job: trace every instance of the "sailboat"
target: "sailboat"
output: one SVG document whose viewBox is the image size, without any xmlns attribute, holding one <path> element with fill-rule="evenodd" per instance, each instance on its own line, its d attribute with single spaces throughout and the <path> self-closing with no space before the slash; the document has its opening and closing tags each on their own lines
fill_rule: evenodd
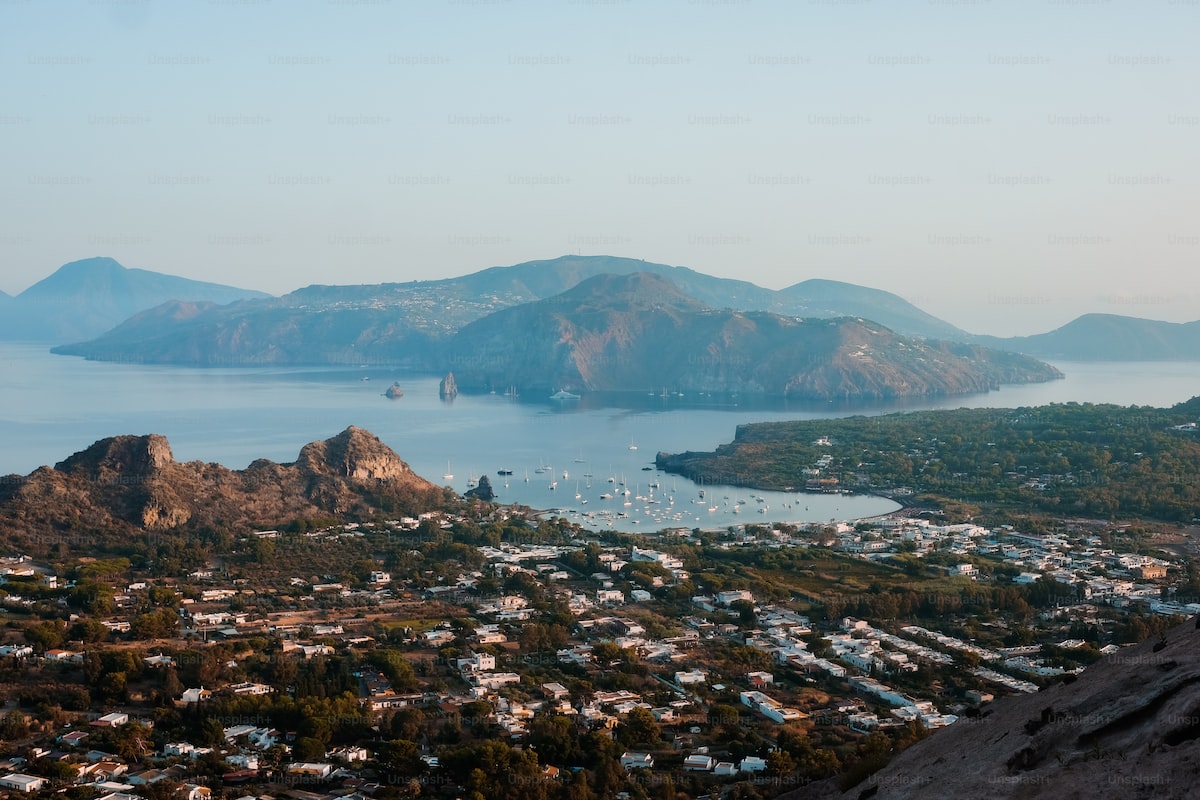
<svg viewBox="0 0 1200 800">
<path fill-rule="evenodd" d="M 447 472 L 443 475 L 443 479 L 448 481 L 453 480 L 454 476 L 450 468 L 450 463 L 448 460 L 447 465 Z"/>
</svg>

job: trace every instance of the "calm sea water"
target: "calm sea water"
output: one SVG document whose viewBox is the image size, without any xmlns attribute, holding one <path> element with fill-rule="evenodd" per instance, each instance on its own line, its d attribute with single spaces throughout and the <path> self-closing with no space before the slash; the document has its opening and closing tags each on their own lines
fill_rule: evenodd
<svg viewBox="0 0 1200 800">
<path fill-rule="evenodd" d="M 469 480 L 486 473 L 501 500 L 554 509 L 593 527 L 647 532 L 670 526 L 718 528 L 745 522 L 852 520 L 895 510 L 891 500 L 865 496 L 784 494 L 697 484 L 648 469 L 658 451 L 709 450 L 732 439 L 737 425 L 757 421 L 822 418 L 927 408 L 1012 407 L 1069 401 L 1168 406 L 1200 393 L 1200 371 L 1195 363 L 1055 363 L 1068 377 L 1052 383 L 1009 387 L 986 394 L 885 404 L 836 405 L 692 396 L 589 395 L 577 400 L 553 401 L 544 396 L 460 395 L 450 404 L 437 398 L 438 378 L 404 374 L 379 368 L 195 368 L 103 363 L 49 354 L 43 346 L 0 344 L 0 474 L 26 474 L 41 465 L 54 464 L 99 439 L 113 435 L 159 433 L 168 437 L 177 461 L 203 460 L 241 469 L 258 457 L 290 463 L 306 442 L 327 438 L 354 424 L 377 435 L 425 478 L 465 491 Z M 393 380 L 401 382 L 405 396 L 391 401 L 382 395 Z"/>
</svg>

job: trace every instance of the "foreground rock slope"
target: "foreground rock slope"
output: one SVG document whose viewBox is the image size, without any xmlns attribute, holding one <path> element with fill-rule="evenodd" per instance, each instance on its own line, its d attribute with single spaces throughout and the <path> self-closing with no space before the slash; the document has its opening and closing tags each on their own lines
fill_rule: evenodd
<svg viewBox="0 0 1200 800">
<path fill-rule="evenodd" d="M 1171 630 L 1163 639 L 1126 648 L 1089 667 L 1074 682 L 1057 684 L 1038 693 L 1003 698 L 984 708 L 981 717 L 965 719 L 904 751 L 882 770 L 859 785 L 840 794 L 834 781 L 783 795 L 787 798 L 873 798 L 877 800 L 914 800 L 918 798 L 1088 800 L 1110 797 L 1174 800 L 1200 796 L 1200 631 L 1191 620 Z"/>
</svg>

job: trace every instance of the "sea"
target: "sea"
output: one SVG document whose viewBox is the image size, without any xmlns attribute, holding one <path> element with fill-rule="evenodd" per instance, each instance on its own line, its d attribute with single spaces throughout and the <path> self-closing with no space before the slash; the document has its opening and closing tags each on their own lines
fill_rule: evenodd
<svg viewBox="0 0 1200 800">
<path fill-rule="evenodd" d="M 204 368 L 99 362 L 50 354 L 44 345 L 0 343 L 0 474 L 24 475 L 43 465 L 52 465 L 102 438 L 124 434 L 162 434 L 168 438 L 176 461 L 212 461 L 237 470 L 260 458 L 291 463 L 307 442 L 328 438 L 353 425 L 374 433 L 423 477 L 462 493 L 486 474 L 500 502 L 519 503 L 573 520 L 589 528 L 649 533 L 675 527 L 721 530 L 749 523 L 850 521 L 889 513 L 899 508 L 895 501 L 877 496 L 780 492 L 686 480 L 654 469 L 657 452 L 707 451 L 732 440 L 738 425 L 754 422 L 885 414 L 905 410 L 971 407 L 1007 408 L 1077 401 L 1165 407 L 1200 394 L 1200 365 L 1194 362 L 1100 363 L 1053 362 L 1067 377 L 1049 383 L 1009 386 L 982 394 L 868 403 L 827 403 L 666 392 L 584 394 L 577 399 L 551 399 L 548 392 L 484 394 L 461 393 L 450 402 L 438 397 L 439 376 L 406 373 L 383 367 L 250 367 Z M 404 395 L 392 400 L 384 392 L 395 381 Z"/>
</svg>

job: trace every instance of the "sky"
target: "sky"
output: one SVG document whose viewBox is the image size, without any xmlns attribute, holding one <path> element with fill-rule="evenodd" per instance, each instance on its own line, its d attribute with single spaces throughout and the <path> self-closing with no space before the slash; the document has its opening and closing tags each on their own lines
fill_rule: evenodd
<svg viewBox="0 0 1200 800">
<path fill-rule="evenodd" d="M 1183 322 L 1200 319 L 1198 168 L 1200 164 L 1200 0 L 322 0 L 0 0 L 0 290 L 14 295 L 69 261 L 104 254 L 125 265 L 280 294 L 311 284 L 373 283 L 451 277 L 487 267 L 578 253 L 639 257 L 779 289 L 810 278 L 835 279 L 891 291 L 969 332 L 1002 335 L 1042 333 L 1090 311 Z"/>
</svg>

